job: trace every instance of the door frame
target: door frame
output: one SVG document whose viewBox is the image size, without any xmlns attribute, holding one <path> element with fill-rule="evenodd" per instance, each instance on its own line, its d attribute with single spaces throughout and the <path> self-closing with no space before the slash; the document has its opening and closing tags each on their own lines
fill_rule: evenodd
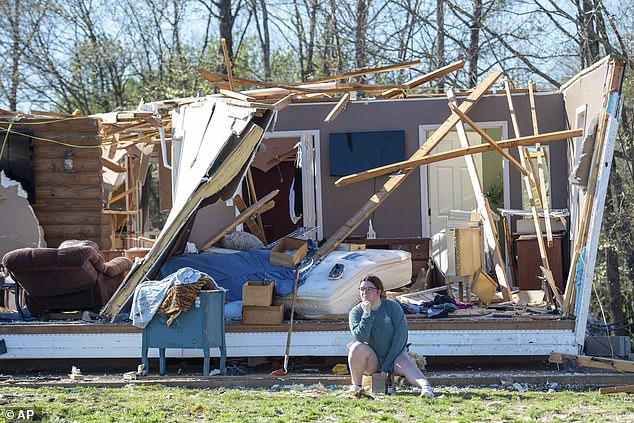
<svg viewBox="0 0 634 423">
<path fill-rule="evenodd" d="M 299 130 L 297 131 L 280 131 L 266 132 L 263 137 L 264 139 L 273 138 L 300 138 L 301 153 L 303 163 L 310 162 L 312 166 L 302 166 L 303 217 L 304 226 L 315 225 L 318 231 L 309 233 L 310 238 L 316 238 L 319 242 L 324 238 L 323 229 L 322 182 L 321 171 L 320 130 Z"/>
<path fill-rule="evenodd" d="M 431 220 L 428 213 L 430 203 L 428 186 L 429 176 L 429 170 L 427 165 L 420 166 L 420 178 L 421 218 L 421 237 L 426 238 L 431 237 Z M 502 156 L 503 180 L 503 186 L 504 208 L 510 208 L 510 188 L 509 183 L 510 179 L 509 164 L 507 159 Z M 482 122 L 474 122 L 481 128 L 500 128 L 502 132 L 502 140 L 508 139 L 508 121 L 484 121 Z M 427 132 L 431 130 L 436 130 L 442 125 L 438 124 L 429 124 L 427 125 L 418 125 L 418 133 L 419 147 L 423 145 L 427 140 Z M 464 125 L 467 130 L 471 129 L 470 125 Z"/>
</svg>

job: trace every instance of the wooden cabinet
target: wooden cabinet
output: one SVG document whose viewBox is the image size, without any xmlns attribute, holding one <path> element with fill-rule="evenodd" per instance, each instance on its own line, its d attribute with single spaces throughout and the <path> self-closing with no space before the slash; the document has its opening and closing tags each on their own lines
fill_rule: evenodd
<svg viewBox="0 0 634 423">
<path fill-rule="evenodd" d="M 415 281 L 421 269 L 428 269 L 429 252 L 430 238 L 386 238 L 368 239 L 356 238 L 349 238 L 344 242 L 364 243 L 368 249 L 378 249 L 401 250 L 410 252 L 412 263 L 412 281 Z"/>
<path fill-rule="evenodd" d="M 535 235 L 522 235 L 514 239 L 514 246 L 517 269 L 516 274 L 518 280 L 517 283 L 521 290 L 527 290 L 542 289 L 542 284 L 541 278 L 542 274 L 540 267 L 542 263 L 539 251 L 538 241 Z M 544 240 L 547 252 L 547 256 L 552 273 L 557 286 L 563 294 L 564 290 L 566 262 L 564 253 L 565 239 L 562 235 L 553 235 L 553 246 L 549 248 Z"/>
</svg>

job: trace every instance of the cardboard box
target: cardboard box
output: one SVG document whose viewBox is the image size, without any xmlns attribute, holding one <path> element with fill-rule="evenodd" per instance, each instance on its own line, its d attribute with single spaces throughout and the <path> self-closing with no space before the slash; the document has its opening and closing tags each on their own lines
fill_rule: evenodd
<svg viewBox="0 0 634 423">
<path fill-rule="evenodd" d="M 242 306 L 270 306 L 273 302 L 273 296 L 275 284 L 275 281 L 271 280 L 249 280 L 242 286 Z"/>
<path fill-rule="evenodd" d="M 270 255 L 270 263 L 286 267 L 292 267 L 299 263 L 307 254 L 307 240 L 289 237 L 285 237 L 279 244 L 272 248 Z"/>
<path fill-rule="evenodd" d="M 479 272 L 479 273 L 474 280 L 471 288 L 471 292 L 477 296 L 484 304 L 490 304 L 496 292 L 497 288 L 497 284 L 490 276 L 483 272 Z"/>
<path fill-rule="evenodd" d="M 284 304 L 272 306 L 243 306 L 242 311 L 242 322 L 245 324 L 264 325 L 281 323 L 283 321 L 284 309 Z"/>
</svg>

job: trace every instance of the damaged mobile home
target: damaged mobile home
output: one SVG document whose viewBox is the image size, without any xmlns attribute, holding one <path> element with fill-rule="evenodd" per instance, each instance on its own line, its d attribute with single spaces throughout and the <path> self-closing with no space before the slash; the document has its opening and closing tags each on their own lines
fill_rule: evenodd
<svg viewBox="0 0 634 423">
<path fill-rule="evenodd" d="M 141 329 L 114 319 L 128 307 L 137 286 L 144 281 L 161 279 L 169 267 L 219 255 L 216 242 L 242 223 L 265 244 L 281 238 L 301 224 L 306 237 L 320 243 L 297 291 L 298 320 L 293 327 L 291 355 L 344 356 L 351 337 L 343 314 L 355 302 L 358 279 L 372 273 L 382 276 L 394 290 L 415 282 L 400 300 L 418 307 L 430 292 L 446 289 L 457 299 L 472 300 L 471 289 L 484 304 L 499 303 L 497 307 L 462 310 L 439 320 L 408 314 L 411 350 L 424 355 L 547 355 L 554 351 L 576 355 L 583 346 L 602 214 L 618 124 L 624 64 L 619 58 L 608 57 L 580 73 L 555 92 L 536 92 L 532 89 L 494 91 L 500 73 L 489 75 L 472 92 L 443 95 L 408 95 L 415 84 L 386 88 L 373 99 L 351 100 L 347 93 L 337 104 L 316 97 L 319 86 L 299 86 L 300 95 L 309 99 L 291 101 L 292 87 L 264 89 L 149 104 L 154 113 L 171 108 L 171 122 L 153 123 L 164 131 L 153 139 L 171 151 L 160 158 L 172 171 L 172 207 L 166 223 L 144 258 L 137 261 L 101 312 L 114 322 L 0 322 L 0 338 L 5 340 L 7 351 L 0 359 L 140 357 Z M 283 356 L 288 324 L 280 322 L 261 325 L 229 322 L 225 327 L 228 356 Z M 430 256 L 444 275 L 444 285 L 424 291 L 422 284 Z M 167 350 L 168 357 L 202 356 L 200 350 L 177 348 Z M 281 286 L 292 287 L 292 271 L 280 274 Z M 351 84 L 328 88 L 360 92 L 367 87 Z M 337 264 L 343 264 L 343 276 L 337 280 L 328 276 Z M 241 277 L 267 279 L 267 273 L 256 276 L 241 268 Z M 278 303 L 291 304 L 288 289 L 277 298 Z M 228 81 L 207 75 L 211 83 L 225 87 Z M 235 192 L 246 198 L 250 205 L 236 203 Z M 493 291 L 485 292 L 492 275 L 496 280 Z M 543 307 L 526 307 L 527 303 L 542 303 Z M 238 295 L 235 285 L 226 294 Z M 192 244 L 202 252 L 190 254 Z"/>
</svg>

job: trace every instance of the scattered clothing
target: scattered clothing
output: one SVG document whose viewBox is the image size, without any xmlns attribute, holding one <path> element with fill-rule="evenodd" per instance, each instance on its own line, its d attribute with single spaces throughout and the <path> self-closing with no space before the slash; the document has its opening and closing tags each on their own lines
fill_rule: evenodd
<svg viewBox="0 0 634 423">
<path fill-rule="evenodd" d="M 197 282 L 186 284 L 175 284 L 168 289 L 166 296 L 157 312 L 167 316 L 166 326 L 170 327 L 171 323 L 181 314 L 187 311 L 193 305 L 201 290 L 211 290 L 217 288 L 212 279 L 205 275 L 202 275 Z"/>
<path fill-rule="evenodd" d="M 209 277 L 203 273 L 188 267 L 184 267 L 158 281 L 149 280 L 140 283 L 135 289 L 130 316 L 134 326 L 144 329 L 151 320 L 163 302 L 170 287 L 177 284 L 181 285 L 193 283 L 197 282 L 202 275 Z"/>
<path fill-rule="evenodd" d="M 257 249 L 231 254 L 186 254 L 182 256 L 168 258 L 161 268 L 161 275 L 168 275 L 183 267 L 191 267 L 210 276 L 218 286 L 227 289 L 226 302 L 242 300 L 242 285 L 249 280 L 275 280 L 275 294 L 282 296 L 287 295 L 293 292 L 294 269 L 271 264 L 269 260 L 270 251 Z M 301 277 L 298 286 L 302 285 L 303 281 Z"/>
</svg>

